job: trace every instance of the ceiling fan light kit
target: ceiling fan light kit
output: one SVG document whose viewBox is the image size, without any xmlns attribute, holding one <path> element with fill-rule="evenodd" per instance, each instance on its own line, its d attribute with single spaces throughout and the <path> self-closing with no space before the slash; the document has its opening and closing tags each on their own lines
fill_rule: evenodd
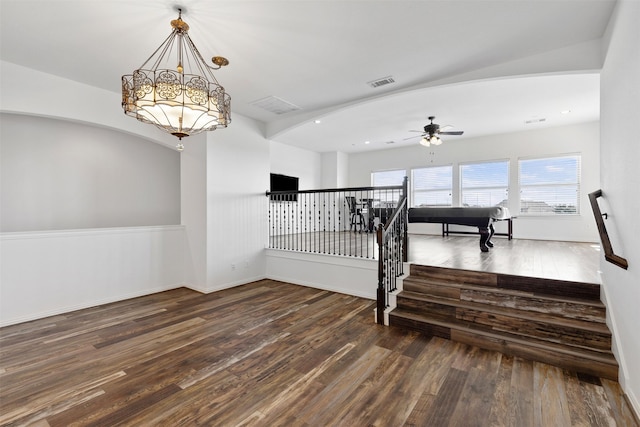
<svg viewBox="0 0 640 427">
<path fill-rule="evenodd" d="M 424 133 L 420 140 L 420 144 L 426 147 L 430 147 L 432 145 L 437 146 L 444 142 L 440 139 L 439 135 L 462 135 L 464 131 L 441 131 L 440 125 L 433 123 L 435 116 L 429 116 L 430 123 L 424 126 Z"/>
<path fill-rule="evenodd" d="M 154 53 L 137 69 L 131 75 L 122 75 L 122 107 L 126 115 L 133 117 L 142 122 L 152 124 L 179 139 L 177 147 L 179 151 L 183 150 L 182 138 L 204 132 L 226 127 L 230 122 L 230 97 L 214 76 L 211 70 L 217 70 L 230 63 L 226 58 L 217 55 L 212 58 L 213 65 L 208 65 L 203 58 L 188 34 L 189 25 L 181 19 L 182 8 L 176 8 L 179 14 L 177 19 L 171 21 L 172 32 Z"/>
<path fill-rule="evenodd" d="M 433 145 L 437 146 L 438 145 L 442 144 L 442 140 L 437 136 L 436 135 L 428 136 L 426 135 L 421 138 L 420 143 L 422 145 L 426 147 Z"/>
</svg>

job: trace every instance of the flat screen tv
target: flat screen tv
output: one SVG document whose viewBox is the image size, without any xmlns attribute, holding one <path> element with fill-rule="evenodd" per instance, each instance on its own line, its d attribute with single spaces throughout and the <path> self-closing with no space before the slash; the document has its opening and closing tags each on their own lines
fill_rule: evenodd
<svg viewBox="0 0 640 427">
<path fill-rule="evenodd" d="M 271 173 L 270 178 L 270 192 L 283 191 L 298 191 L 299 178 L 295 177 L 278 174 Z M 297 201 L 297 194 L 278 195 L 272 194 L 271 196 L 271 200 L 282 201 Z"/>
</svg>

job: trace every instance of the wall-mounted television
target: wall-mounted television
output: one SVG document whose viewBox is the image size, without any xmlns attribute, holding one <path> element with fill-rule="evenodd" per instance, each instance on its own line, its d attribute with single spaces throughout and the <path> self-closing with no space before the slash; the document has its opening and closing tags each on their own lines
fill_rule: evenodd
<svg viewBox="0 0 640 427">
<path fill-rule="evenodd" d="M 299 187 L 299 178 L 285 175 L 270 173 L 270 192 L 283 191 L 298 191 Z M 270 198 L 277 201 L 297 201 L 297 194 L 277 195 L 272 194 Z"/>
</svg>

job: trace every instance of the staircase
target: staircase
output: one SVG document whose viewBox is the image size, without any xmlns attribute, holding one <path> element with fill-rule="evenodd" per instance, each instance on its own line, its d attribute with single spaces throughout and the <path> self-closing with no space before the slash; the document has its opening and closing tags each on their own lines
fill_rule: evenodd
<svg viewBox="0 0 640 427">
<path fill-rule="evenodd" d="M 409 277 L 403 279 L 403 289 L 397 296 L 397 307 L 389 313 L 389 325 L 403 327 L 471 345 L 557 366 L 568 370 L 614 380 L 618 380 L 618 365 L 611 351 L 611 334 L 605 322 L 605 307 L 600 300 L 600 286 L 596 284 L 517 276 L 495 273 L 470 271 L 417 265 L 411 264 Z"/>
</svg>

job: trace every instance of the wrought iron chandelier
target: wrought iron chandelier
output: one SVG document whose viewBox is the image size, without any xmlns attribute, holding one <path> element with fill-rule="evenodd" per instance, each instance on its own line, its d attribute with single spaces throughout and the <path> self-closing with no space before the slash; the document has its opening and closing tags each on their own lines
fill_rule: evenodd
<svg viewBox="0 0 640 427">
<path fill-rule="evenodd" d="M 229 64 L 226 58 L 218 56 L 212 57 L 213 67 L 206 63 L 188 34 L 189 25 L 181 19 L 182 9 L 178 8 L 179 15 L 177 19 L 171 21 L 172 32 L 156 51 L 137 69 L 131 75 L 122 75 L 122 107 L 127 115 L 131 116 L 142 122 L 151 124 L 177 137 L 179 141 L 177 149 L 183 151 L 182 138 L 221 127 L 227 127 L 231 120 L 230 113 L 230 97 L 211 72 Z"/>
</svg>

